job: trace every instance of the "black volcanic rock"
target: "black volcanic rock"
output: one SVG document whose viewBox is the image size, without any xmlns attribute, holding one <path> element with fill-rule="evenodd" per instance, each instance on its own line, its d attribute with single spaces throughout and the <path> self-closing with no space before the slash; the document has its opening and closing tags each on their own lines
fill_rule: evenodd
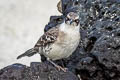
<svg viewBox="0 0 120 80">
<path fill-rule="evenodd" d="M 68 58 L 63 60 L 64 65 L 71 71 L 82 78 L 82 80 L 120 80 L 120 0 L 66 0 L 62 0 L 63 4 L 63 13 L 65 16 L 68 12 L 73 11 L 77 11 L 73 9 L 76 8 L 77 8 L 78 12 L 80 15 L 80 24 L 81 28 L 80 30 L 81 36 L 81 40 L 79 45 L 75 52 Z M 56 63 L 60 64 L 60 60 Z M 78 5 L 73 5 L 76 4 Z"/>
<path fill-rule="evenodd" d="M 32 63 L 31 63 L 30 67 L 20 64 L 14 64 L 6 67 L 0 70 L 0 80 L 78 80 L 78 78 L 72 73 L 68 71 L 67 72 L 59 71 L 54 67 L 53 66 L 48 64 L 49 63 L 40 63 L 34 62 Z"/>
<path fill-rule="evenodd" d="M 59 24 L 62 23 L 67 13 L 71 12 L 71 11 L 79 13 L 80 17 L 80 23 L 81 29 L 80 27 L 81 38 L 80 43 L 78 47 L 74 53 L 68 58 L 66 59 L 62 59 L 62 63 L 61 64 L 61 60 L 55 61 L 55 63 L 68 68 L 68 72 L 66 73 L 57 71 L 56 68 L 47 63 L 47 62 L 44 58 L 44 56 L 42 56 L 42 63 L 32 63 L 30 67 L 27 67 L 23 65 L 18 65 L 23 67 L 16 68 L 12 65 L 0 70 L 0 80 L 10 80 L 16 78 L 15 80 L 20 80 L 22 77 L 22 80 L 37 80 L 38 77 L 34 77 L 34 76 L 39 74 L 39 79 L 43 80 L 47 80 L 45 79 L 49 80 L 77 80 L 76 76 L 81 80 L 120 80 L 120 0 L 61 0 L 62 2 L 62 10 L 63 15 L 59 16 L 53 16 L 50 18 L 50 22 L 46 25 L 45 30 L 45 32 L 51 28 L 54 27 Z M 50 77 L 48 77 L 49 73 Z M 43 75 L 47 76 L 46 77 L 45 77 Z M 14 74 L 18 73 L 17 74 L 17 75 Z M 50 72 L 52 71 L 53 73 Z"/>
<path fill-rule="evenodd" d="M 55 26 L 62 23 L 64 19 L 64 16 L 51 16 L 50 19 L 49 23 L 45 26 L 44 31 L 45 32 L 52 28 L 52 27 L 56 27 Z"/>
</svg>

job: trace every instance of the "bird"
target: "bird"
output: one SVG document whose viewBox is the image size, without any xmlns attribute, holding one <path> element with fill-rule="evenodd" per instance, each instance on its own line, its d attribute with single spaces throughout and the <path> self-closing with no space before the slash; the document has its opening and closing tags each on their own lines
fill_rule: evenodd
<svg viewBox="0 0 120 80">
<path fill-rule="evenodd" d="M 79 14 L 74 12 L 69 12 L 64 19 L 63 23 L 60 24 L 50 29 L 41 36 L 37 42 L 34 47 L 28 50 L 24 53 L 18 56 L 17 59 L 19 59 L 26 56 L 30 57 L 37 53 L 41 54 L 39 55 L 44 55 L 47 59 L 51 63 L 56 67 L 59 69 L 63 69 L 61 70 L 66 71 L 60 66 L 59 66 L 52 61 L 57 60 L 58 60 L 62 59 L 67 58 L 75 51 L 79 44 L 80 38 L 80 27 L 79 22 L 80 22 L 79 18 Z"/>
</svg>

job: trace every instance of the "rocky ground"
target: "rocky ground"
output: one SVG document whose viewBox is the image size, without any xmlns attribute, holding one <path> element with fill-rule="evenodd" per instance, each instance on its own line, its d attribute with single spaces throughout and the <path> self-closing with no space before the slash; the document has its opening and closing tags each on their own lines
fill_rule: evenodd
<svg viewBox="0 0 120 80">
<path fill-rule="evenodd" d="M 40 63 L 32 62 L 30 67 L 21 64 L 17 64 L 11 65 L 0 70 L 0 80 L 120 80 L 120 0 L 62 0 L 62 3 L 61 8 L 59 8 L 62 12 L 63 16 L 52 16 L 47 26 L 46 24 L 45 31 L 49 29 L 62 22 L 64 17 L 68 12 L 72 11 L 79 12 L 80 16 L 80 26 L 81 26 L 80 30 L 81 36 L 81 40 L 79 45 L 75 52 L 68 58 L 62 60 L 64 66 L 68 68 L 68 72 L 59 71 L 45 60 L 43 56 L 42 59 L 43 63 Z M 61 61 L 55 61 L 57 64 L 62 65 Z"/>
</svg>

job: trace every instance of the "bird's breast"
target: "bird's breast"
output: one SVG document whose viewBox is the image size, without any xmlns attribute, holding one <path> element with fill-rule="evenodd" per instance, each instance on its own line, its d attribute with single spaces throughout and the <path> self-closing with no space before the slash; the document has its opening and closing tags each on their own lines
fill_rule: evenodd
<svg viewBox="0 0 120 80">
<path fill-rule="evenodd" d="M 77 47 L 79 43 L 80 37 L 79 31 L 78 33 L 72 33 L 74 32 L 69 33 L 65 33 L 61 31 L 59 34 L 59 36 L 54 44 L 51 45 L 51 49 L 49 53 L 45 55 L 47 56 L 45 57 L 49 57 L 51 59 L 56 60 L 69 57 L 75 50 Z"/>
</svg>

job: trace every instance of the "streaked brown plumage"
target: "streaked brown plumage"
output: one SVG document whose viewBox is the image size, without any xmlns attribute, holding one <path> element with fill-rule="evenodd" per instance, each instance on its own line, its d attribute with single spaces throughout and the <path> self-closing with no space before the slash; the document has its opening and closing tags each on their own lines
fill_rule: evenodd
<svg viewBox="0 0 120 80">
<path fill-rule="evenodd" d="M 54 60 L 56 60 L 69 57 L 75 50 L 77 47 L 79 43 L 80 38 L 79 27 L 80 29 L 79 22 L 79 15 L 77 13 L 71 12 L 70 11 L 66 17 L 63 23 L 52 28 L 43 34 L 32 49 L 29 50 L 17 57 L 17 59 L 21 58 L 22 57 L 27 56 L 29 57 L 37 53 L 41 54 L 42 55 L 43 55 L 49 59 Z M 53 61 L 52 64 L 54 64 Z"/>
</svg>

